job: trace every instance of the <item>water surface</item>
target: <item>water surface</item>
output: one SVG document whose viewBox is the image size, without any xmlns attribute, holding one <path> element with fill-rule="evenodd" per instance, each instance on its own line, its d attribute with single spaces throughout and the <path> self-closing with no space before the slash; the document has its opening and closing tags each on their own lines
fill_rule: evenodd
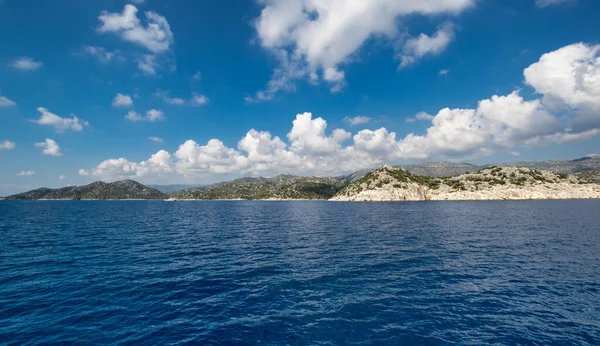
<svg viewBox="0 0 600 346">
<path fill-rule="evenodd" d="M 367 203 L 226 201 L 169 203 L 158 201 L 1 201 L 0 206 L 0 343 L 165 344 L 357 344 L 524 344 L 539 345 L 600 344 L 600 201 L 429 202 L 425 203 Z"/>
</svg>

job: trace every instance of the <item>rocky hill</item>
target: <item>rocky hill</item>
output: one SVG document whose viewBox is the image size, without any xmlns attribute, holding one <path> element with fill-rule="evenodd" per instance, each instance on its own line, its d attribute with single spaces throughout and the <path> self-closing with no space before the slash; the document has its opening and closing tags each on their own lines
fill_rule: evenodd
<svg viewBox="0 0 600 346">
<path fill-rule="evenodd" d="M 242 199 L 246 200 L 263 199 L 329 199 L 349 183 L 347 180 L 342 178 L 324 177 L 305 177 L 289 175 L 278 175 L 271 178 L 243 178 L 234 180 L 229 182 L 221 183 L 210 186 L 183 190 L 170 195 L 174 199 L 197 199 L 206 200 L 229 199 Z"/>
<path fill-rule="evenodd" d="M 416 175 L 423 175 L 433 177 L 441 177 L 454 176 L 466 173 L 473 172 L 492 166 L 513 167 L 520 167 L 541 170 L 546 170 L 561 173 L 571 174 L 580 172 L 593 171 L 600 171 L 600 156 L 596 155 L 589 156 L 573 160 L 564 160 L 528 161 L 512 163 L 505 163 L 489 165 L 475 165 L 467 163 L 439 162 L 428 162 L 417 164 L 395 166 L 395 167 L 404 169 Z M 368 173 L 374 171 L 374 169 L 362 169 L 344 177 L 350 181 L 354 181 L 363 177 Z"/>
<path fill-rule="evenodd" d="M 490 167 L 471 173 L 467 173 L 453 177 L 436 178 L 427 176 L 414 174 L 404 169 L 386 165 L 353 182 L 336 194 L 331 200 L 336 201 L 411 201 L 434 200 L 494 200 L 517 199 L 561 199 L 584 198 L 600 198 L 600 187 L 598 183 L 598 172 L 590 172 L 582 174 L 570 175 L 526 168 L 510 167 Z"/>
<path fill-rule="evenodd" d="M 420 164 L 396 166 L 402 168 L 414 174 L 435 177 L 455 176 L 464 173 L 476 171 L 485 167 L 482 166 L 478 166 L 466 163 L 437 162 L 428 162 Z"/>
<path fill-rule="evenodd" d="M 163 199 L 167 197 L 164 193 L 141 184 L 132 180 L 125 180 L 109 183 L 99 181 L 83 186 L 70 186 L 56 189 L 42 188 L 6 197 L 4 199 L 17 200 L 93 200 L 98 199 L 102 200 L 139 199 Z"/>
</svg>

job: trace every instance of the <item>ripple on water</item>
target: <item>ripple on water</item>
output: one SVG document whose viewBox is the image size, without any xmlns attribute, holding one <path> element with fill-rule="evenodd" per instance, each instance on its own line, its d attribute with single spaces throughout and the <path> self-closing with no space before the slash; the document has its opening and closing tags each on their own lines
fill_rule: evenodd
<svg viewBox="0 0 600 346">
<path fill-rule="evenodd" d="M 152 201 L 104 202 L 100 201 L 28 202 L 0 201 L 0 343 L 26 343 L 251 344 L 432 344 L 600 344 L 600 201 L 538 201 L 407 203 L 254 202 L 209 202 L 167 203 Z"/>
</svg>

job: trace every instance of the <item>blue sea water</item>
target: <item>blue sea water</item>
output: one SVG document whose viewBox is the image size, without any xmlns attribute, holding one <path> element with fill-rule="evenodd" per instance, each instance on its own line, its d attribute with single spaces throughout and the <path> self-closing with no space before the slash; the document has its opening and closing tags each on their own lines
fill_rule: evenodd
<svg viewBox="0 0 600 346">
<path fill-rule="evenodd" d="M 1 201 L 0 206 L 0 344 L 109 343 L 152 345 L 158 344 L 367 345 L 519 344 L 526 345 L 600 345 L 600 201 L 541 201 L 387 203 L 280 202 L 235 202 L 87 201 L 23 202 Z"/>
</svg>

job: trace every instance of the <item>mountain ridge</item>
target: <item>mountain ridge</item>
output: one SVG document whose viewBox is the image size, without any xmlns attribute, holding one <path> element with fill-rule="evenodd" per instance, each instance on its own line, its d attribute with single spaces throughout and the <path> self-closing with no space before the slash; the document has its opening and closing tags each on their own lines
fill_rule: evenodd
<svg viewBox="0 0 600 346">
<path fill-rule="evenodd" d="M 109 183 L 98 181 L 86 185 L 78 186 L 68 186 L 54 189 L 46 188 L 41 188 L 17 194 L 4 197 L 7 200 L 114 200 L 137 199 L 165 199 L 167 195 L 155 189 L 150 188 L 138 182 L 131 180 L 123 180 Z"/>
</svg>

